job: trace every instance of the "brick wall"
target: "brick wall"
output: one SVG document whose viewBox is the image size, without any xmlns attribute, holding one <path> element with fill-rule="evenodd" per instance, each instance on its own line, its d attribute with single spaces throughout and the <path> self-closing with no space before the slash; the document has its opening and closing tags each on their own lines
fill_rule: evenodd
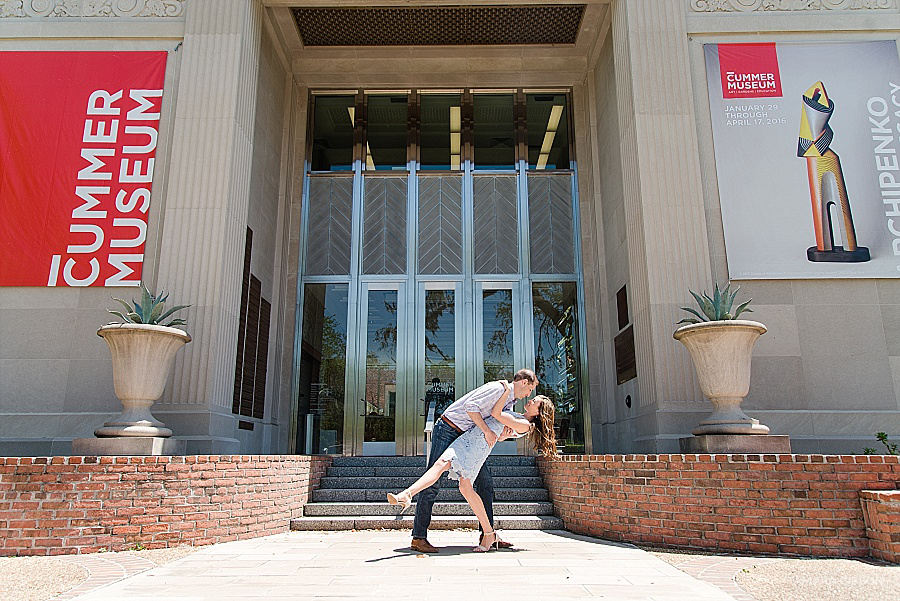
<svg viewBox="0 0 900 601">
<path fill-rule="evenodd" d="M 139 544 L 151 549 L 184 544 L 200 545 L 256 537 L 288 531 L 290 519 L 298 516 L 332 459 L 322 456 L 228 456 L 116 457 L 74 457 L 0 458 L 0 556 L 21 555 L 51 555 L 127 549 Z"/>
<path fill-rule="evenodd" d="M 743 552 L 858 557 L 870 554 L 860 498 L 861 489 L 900 489 L 900 456 L 747 455 L 602 455 L 598 456 L 564 456 L 557 459 L 540 459 L 538 463 L 558 515 L 573 532 L 621 541 L 673 547 L 712 549 Z"/>
<path fill-rule="evenodd" d="M 900 491 L 861 491 L 860 495 L 870 547 L 870 555 L 876 558 L 894 563 L 900 563 Z"/>
</svg>

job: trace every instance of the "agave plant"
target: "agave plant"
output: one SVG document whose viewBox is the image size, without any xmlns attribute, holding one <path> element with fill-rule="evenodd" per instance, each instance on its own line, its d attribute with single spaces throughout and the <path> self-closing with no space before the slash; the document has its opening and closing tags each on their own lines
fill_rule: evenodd
<svg viewBox="0 0 900 601">
<path fill-rule="evenodd" d="M 742 312 L 753 312 L 748 307 L 752 299 L 745 302 L 732 311 L 733 306 L 739 287 L 732 292 L 730 288 L 730 282 L 721 292 L 716 282 L 712 298 L 705 291 L 702 296 L 690 291 L 691 295 L 695 298 L 703 314 L 694 309 L 685 307 L 681 308 L 697 317 L 683 318 L 678 324 L 694 324 L 708 321 L 737 319 Z"/>
<path fill-rule="evenodd" d="M 140 304 L 132 299 L 133 306 L 120 299 L 113 297 L 113 299 L 125 307 L 126 312 L 109 310 L 109 312 L 121 318 L 126 323 L 158 325 L 169 327 L 184 325 L 186 321 L 180 318 L 175 318 L 166 323 L 161 323 L 177 311 L 188 307 L 191 305 L 178 305 L 164 312 L 164 306 L 168 296 L 162 290 L 159 295 L 154 296 L 146 287 L 142 286 L 142 296 Z"/>
</svg>

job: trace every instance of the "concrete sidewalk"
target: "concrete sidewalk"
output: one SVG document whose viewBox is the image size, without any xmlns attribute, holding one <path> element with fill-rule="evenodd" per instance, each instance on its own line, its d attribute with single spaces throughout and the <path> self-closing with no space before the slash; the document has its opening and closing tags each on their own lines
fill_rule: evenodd
<svg viewBox="0 0 900 601">
<path fill-rule="evenodd" d="M 85 601 L 215 601 L 231 599 L 264 599 L 268 601 L 333 598 L 411 600 L 485 598 L 489 599 L 556 600 L 596 598 L 657 601 L 731 600 L 735 599 L 710 584 L 700 581 L 640 549 L 560 531 L 504 531 L 504 538 L 515 543 L 516 548 L 477 555 L 470 551 L 477 535 L 467 531 L 434 531 L 429 539 L 443 550 L 434 556 L 410 552 L 408 531 L 346 531 L 342 532 L 296 532 L 208 547 L 177 561 L 144 572 L 76 598 Z"/>
</svg>

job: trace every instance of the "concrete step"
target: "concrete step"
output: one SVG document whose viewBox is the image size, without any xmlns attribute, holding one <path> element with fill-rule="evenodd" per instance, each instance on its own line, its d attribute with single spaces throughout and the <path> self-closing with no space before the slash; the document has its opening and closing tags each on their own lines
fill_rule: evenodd
<svg viewBox="0 0 900 601">
<path fill-rule="evenodd" d="M 413 484 L 418 478 L 417 477 L 323 477 L 320 482 L 321 489 L 344 489 L 353 488 L 376 489 L 403 489 Z M 509 488 L 523 489 L 528 488 L 539 488 L 543 486 L 541 477 L 493 477 L 494 489 Z M 451 488 L 458 488 L 458 481 L 447 478 L 440 486 Z"/>
<path fill-rule="evenodd" d="M 402 490 L 404 486 L 390 488 L 371 489 L 359 488 L 347 488 L 319 489 L 313 491 L 312 498 L 313 503 L 326 502 L 340 502 L 349 503 L 372 502 L 385 502 L 387 492 L 395 493 Z M 550 496 L 545 488 L 494 488 L 494 502 L 547 501 Z M 442 487 L 437 496 L 438 502 L 464 502 L 464 498 L 457 488 Z"/>
<path fill-rule="evenodd" d="M 327 469 L 326 477 L 411 477 L 418 478 L 424 471 L 424 466 L 340 466 L 336 467 L 332 466 Z M 525 466 L 515 465 L 511 466 L 501 465 L 489 466 L 492 477 L 541 477 L 536 466 Z"/>
<path fill-rule="evenodd" d="M 412 529 L 413 517 L 408 511 L 402 515 L 392 516 L 347 516 L 325 517 L 305 517 L 292 519 L 290 523 L 291 530 L 356 530 L 379 529 Z M 560 518 L 553 516 L 496 516 L 495 527 L 502 530 L 528 529 L 533 530 L 554 530 L 563 529 L 563 523 Z M 474 516 L 433 516 L 429 530 L 443 530 L 463 528 L 478 529 L 478 523 Z"/>
<path fill-rule="evenodd" d="M 416 467 L 425 468 L 425 458 L 421 456 L 415 457 L 402 457 L 366 456 L 360 457 L 334 456 L 331 464 L 336 467 Z M 535 457 L 512 455 L 490 455 L 485 463 L 490 466 L 535 466 Z"/>
<path fill-rule="evenodd" d="M 328 502 L 307 504 L 304 508 L 304 517 L 347 516 L 395 516 L 400 513 L 400 507 L 381 502 L 352 503 Z M 498 517 L 504 516 L 553 516 L 553 505 L 548 502 L 532 502 L 504 503 L 494 503 L 494 515 Z M 432 515 L 437 516 L 460 516 L 473 517 L 472 511 L 467 503 L 455 503 L 439 502 L 434 505 Z M 412 515 L 415 511 L 415 503 L 403 513 Z"/>
</svg>

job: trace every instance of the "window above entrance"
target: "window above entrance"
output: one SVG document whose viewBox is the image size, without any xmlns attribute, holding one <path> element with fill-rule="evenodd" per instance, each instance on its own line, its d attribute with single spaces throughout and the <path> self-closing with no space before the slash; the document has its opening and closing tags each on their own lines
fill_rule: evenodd
<svg viewBox="0 0 900 601">
<path fill-rule="evenodd" d="M 354 153 L 355 96 L 348 95 L 344 96 L 316 96 L 311 159 L 311 167 L 313 171 L 348 171 L 352 169 Z"/>
<path fill-rule="evenodd" d="M 528 94 L 526 104 L 528 168 L 537 170 L 552 169 L 570 169 L 567 103 L 566 94 Z"/>
<path fill-rule="evenodd" d="M 315 92 L 312 96 L 312 133 L 309 150 L 311 172 L 353 171 L 357 166 L 362 172 L 397 171 L 461 172 L 470 169 L 477 172 L 514 172 L 521 167 L 533 171 L 571 171 L 573 167 L 569 115 L 569 95 L 563 91 L 534 92 L 522 90 L 439 90 L 351 91 L 341 93 Z"/>
</svg>

